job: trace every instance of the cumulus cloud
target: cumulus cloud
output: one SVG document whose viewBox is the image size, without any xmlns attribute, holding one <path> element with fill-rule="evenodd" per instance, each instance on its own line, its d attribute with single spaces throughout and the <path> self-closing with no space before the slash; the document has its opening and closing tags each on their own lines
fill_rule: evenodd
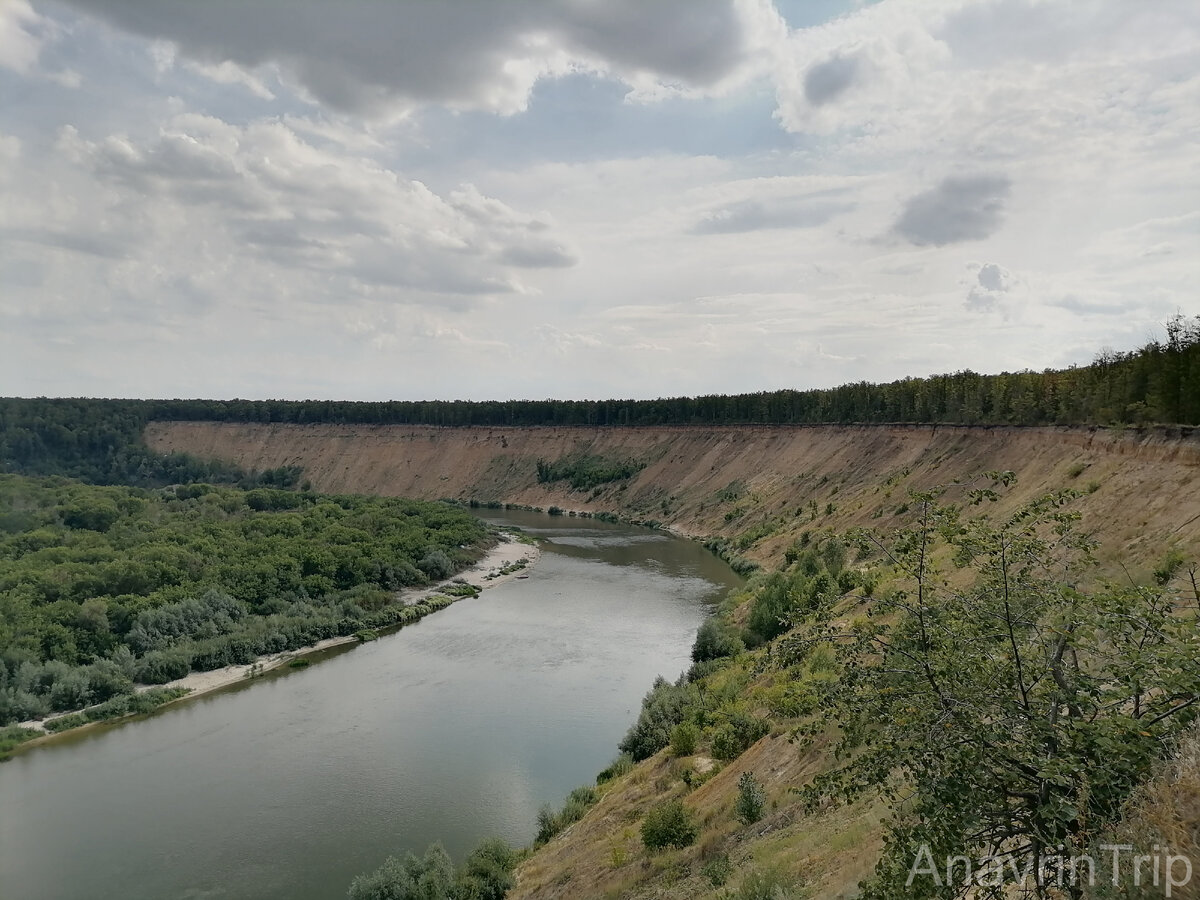
<svg viewBox="0 0 1200 900">
<path fill-rule="evenodd" d="M 336 4 L 320 0 L 260 0 L 245 4 L 199 3 L 147 3 L 142 0 L 66 0 L 88 14 L 101 16 L 123 29 L 177 45 L 181 53 L 228 80 L 235 76 L 219 67 L 228 62 L 249 70 L 271 62 L 320 102 L 342 110 L 368 114 L 429 103 L 509 113 L 523 109 L 537 79 L 582 70 L 608 74 L 636 86 L 658 83 L 710 90 L 751 64 L 762 4 L 745 0 L 612 0 L 591 3 L 574 0 L 457 0 L 453 2 L 348 0 Z"/>
<path fill-rule="evenodd" d="M 914 244 L 941 246 L 964 241 L 984 239 L 992 235 L 1000 226 L 1004 201 L 1009 193 L 1010 183 L 1007 177 L 995 175 L 949 176 L 934 188 L 916 195 L 908 201 L 894 227 L 895 232 Z"/>
<path fill-rule="evenodd" d="M 158 266 L 151 249 L 170 236 L 179 242 L 174 253 L 201 242 L 210 254 L 226 261 L 248 255 L 256 266 L 273 265 L 288 273 L 341 279 L 365 289 L 405 288 L 437 295 L 506 293 L 522 289 L 514 270 L 574 265 L 576 257 L 548 220 L 516 210 L 469 185 L 443 196 L 379 163 L 310 144 L 282 122 L 265 121 L 239 126 L 208 116 L 185 113 L 165 123 L 158 135 L 145 141 L 118 134 L 90 142 L 68 127 L 58 139 L 58 153 L 95 186 L 89 200 L 98 208 L 85 217 L 77 204 L 27 204 L 16 211 L 8 238 L 96 256 L 130 258 Z M 137 197 L 133 204 L 116 198 Z"/>
<path fill-rule="evenodd" d="M 971 286 L 966 299 L 966 307 L 970 310 L 978 312 L 987 312 L 996 310 L 1005 300 L 1007 295 L 1013 288 L 1016 282 L 1011 272 L 996 263 L 986 263 L 978 267 L 975 276 L 975 283 Z"/>
</svg>

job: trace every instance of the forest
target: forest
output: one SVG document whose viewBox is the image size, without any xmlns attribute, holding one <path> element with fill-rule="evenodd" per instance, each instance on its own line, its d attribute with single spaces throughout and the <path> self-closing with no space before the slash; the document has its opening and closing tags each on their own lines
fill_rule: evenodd
<svg viewBox="0 0 1200 900">
<path fill-rule="evenodd" d="M 198 460 L 179 454 L 159 457 L 141 443 L 141 432 L 150 421 L 216 421 L 264 423 L 421 424 L 437 426 L 788 425 L 884 423 L 936 423 L 974 425 L 1200 425 L 1200 318 L 1175 317 L 1165 325 L 1166 338 L 1127 352 L 1104 351 L 1088 366 L 984 375 L 969 371 L 877 384 L 862 382 L 828 389 L 637 400 L 388 401 L 0 399 L 0 471 L 65 475 L 101 484 L 160 485 L 197 480 L 245 484 L 248 479 L 280 488 L 292 485 L 299 473 L 284 470 L 246 475 L 225 464 Z"/>
<path fill-rule="evenodd" d="M 0 725 L 101 703 L 133 692 L 133 683 L 162 684 L 196 671 L 252 662 L 257 656 L 299 648 L 329 638 L 416 620 L 439 604 L 436 599 L 409 606 L 395 598 L 397 589 L 443 580 L 475 560 L 488 536 L 487 527 L 466 512 L 441 503 L 354 496 L 328 496 L 269 488 L 242 489 L 198 483 L 157 489 L 91 486 L 63 478 L 0 475 Z"/>
</svg>

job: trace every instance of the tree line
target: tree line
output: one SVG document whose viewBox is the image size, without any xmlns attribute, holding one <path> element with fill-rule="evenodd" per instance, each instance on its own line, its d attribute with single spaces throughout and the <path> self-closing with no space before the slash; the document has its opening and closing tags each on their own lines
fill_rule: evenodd
<svg viewBox="0 0 1200 900">
<path fill-rule="evenodd" d="M 68 475 L 96 483 L 165 484 L 199 480 L 232 484 L 248 477 L 229 466 L 181 455 L 152 454 L 141 442 L 142 429 L 151 421 L 200 421 L 307 424 L 417 424 L 439 426 L 544 426 L 781 425 L 927 423 L 975 425 L 1200 425 L 1200 318 L 1175 317 L 1165 325 L 1166 337 L 1129 352 L 1102 351 L 1089 366 L 983 375 L 968 371 L 875 384 L 860 382 L 833 388 L 635 400 L 387 401 L 373 402 L 313 400 L 234 400 L 0 399 L 0 471 Z"/>
</svg>

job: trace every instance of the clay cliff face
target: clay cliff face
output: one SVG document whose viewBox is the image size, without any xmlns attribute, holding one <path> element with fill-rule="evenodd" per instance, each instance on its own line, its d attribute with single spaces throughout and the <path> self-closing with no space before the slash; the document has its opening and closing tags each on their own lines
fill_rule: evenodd
<svg viewBox="0 0 1200 900">
<path fill-rule="evenodd" d="M 206 423 L 153 423 L 144 435 L 150 448 L 224 459 L 252 469 L 299 464 L 315 490 L 505 502 L 609 512 L 659 521 L 681 533 L 708 536 L 760 534 L 744 548 L 747 555 L 769 563 L 804 529 L 874 524 L 885 527 L 903 506 L 909 489 L 942 484 L 990 470 L 1013 470 L 1019 481 L 998 509 L 1055 489 L 1081 490 L 1085 525 L 1099 535 L 1104 553 L 1142 564 L 1154 563 L 1173 545 L 1194 555 L 1200 545 L 1200 436 L 1175 432 L 1120 432 L 1101 429 L 897 426 L 608 427 L 441 428 L 425 426 L 281 425 Z M 581 453 L 645 465 L 635 476 L 590 490 L 572 491 L 565 481 L 539 485 L 535 464 Z"/>
</svg>

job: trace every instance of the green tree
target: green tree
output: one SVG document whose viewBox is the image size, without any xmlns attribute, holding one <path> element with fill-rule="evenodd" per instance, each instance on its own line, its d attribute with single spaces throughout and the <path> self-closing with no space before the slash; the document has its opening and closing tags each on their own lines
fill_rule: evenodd
<svg viewBox="0 0 1200 900">
<path fill-rule="evenodd" d="M 410 852 L 402 861 L 390 856 L 376 871 L 354 878 L 347 895 L 350 900 L 457 900 L 457 886 L 454 868 L 446 851 L 438 844 L 433 844 L 420 859 Z"/>
<path fill-rule="evenodd" d="M 865 897 L 957 897 L 960 889 L 922 874 L 906 886 L 918 850 L 925 846 L 935 861 L 962 854 L 1014 862 L 1004 878 L 1057 855 L 1083 852 L 1088 837 L 1115 818 L 1129 792 L 1194 713 L 1200 694 L 1200 665 L 1194 611 L 1185 610 L 1175 592 L 1158 587 L 1099 582 L 1088 540 L 1078 530 L 1069 492 L 1045 496 L 1001 521 L 964 517 L 967 506 L 944 503 L 944 491 L 914 494 L 915 521 L 887 536 L 866 534 L 905 581 L 904 588 L 864 604 L 861 613 L 810 624 L 809 641 L 837 646 L 843 675 L 827 700 L 844 737 L 840 755 L 849 761 L 818 779 L 809 798 L 832 794 L 850 798 L 877 788 L 893 801 L 894 815 L 884 855 Z M 997 499 L 997 487 L 1014 479 L 1006 472 L 988 487 L 968 491 L 963 500 L 975 505 Z M 938 561 L 949 559 L 961 570 L 953 579 L 940 572 Z M 1005 887 L 982 887 L 979 896 L 1004 897 Z"/>
<path fill-rule="evenodd" d="M 766 795 L 762 784 L 751 772 L 743 772 L 738 781 L 738 796 L 735 802 L 735 813 L 740 821 L 745 825 L 753 824 L 761 819 L 765 808 Z"/>
</svg>

